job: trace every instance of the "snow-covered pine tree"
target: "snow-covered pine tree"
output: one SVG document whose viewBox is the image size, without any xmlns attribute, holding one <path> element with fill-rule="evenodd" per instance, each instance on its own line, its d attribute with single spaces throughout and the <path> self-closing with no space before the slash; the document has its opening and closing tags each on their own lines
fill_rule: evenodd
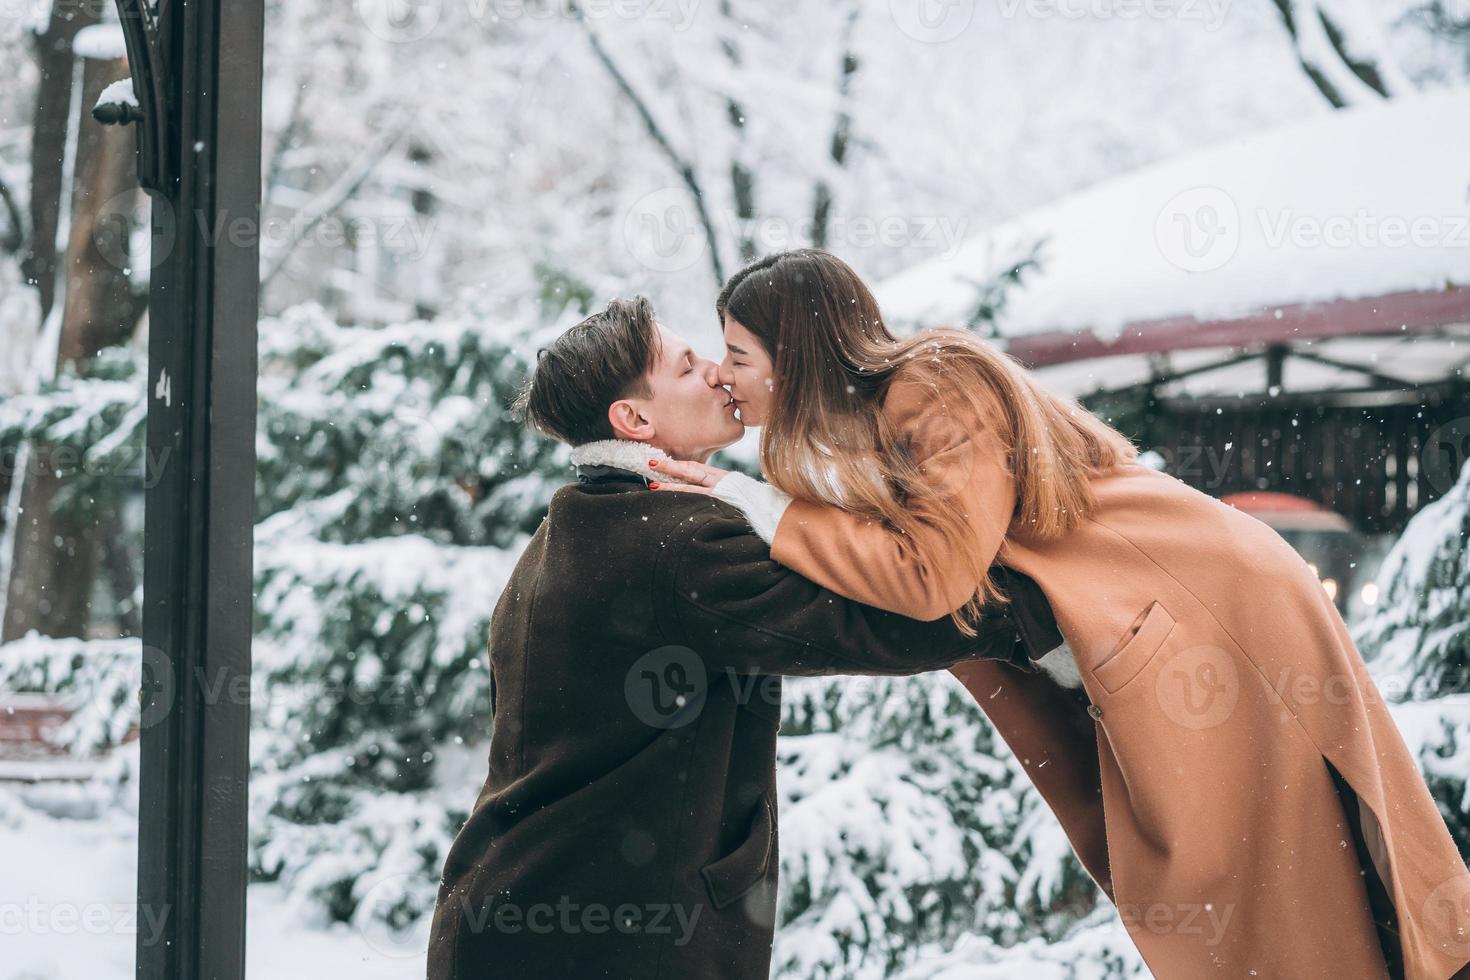
<svg viewBox="0 0 1470 980">
<path fill-rule="evenodd" d="M 1411 749 L 1415 751 L 1423 772 L 1462 854 L 1470 859 L 1470 543 L 1470 466 L 1468 462 L 1446 494 L 1417 512 L 1384 559 L 1377 577 L 1381 597 L 1378 612 L 1355 625 L 1352 634 Z"/>
<path fill-rule="evenodd" d="M 527 366 L 519 345 L 489 334 L 472 315 L 372 329 L 339 326 L 320 307 L 301 307 L 262 322 L 258 449 L 250 858 L 254 880 L 280 880 L 305 911 L 330 920 L 369 914 L 402 925 L 431 909 L 445 850 L 473 798 L 473 785 L 440 799 L 430 790 L 438 747 L 483 739 L 489 729 L 485 631 L 503 582 L 553 490 L 571 475 L 559 450 L 509 419 L 508 404 Z M 75 491 L 113 506 L 118 486 L 141 487 L 144 368 L 140 351 L 117 351 L 86 379 L 65 375 L 36 395 L 8 400 L 0 411 L 0 450 L 29 440 L 66 448 L 84 474 Z M 114 747 L 138 719 L 136 692 L 141 649 L 136 641 L 54 641 L 36 637 L 8 646 L 0 657 L 0 689 L 47 691 L 71 696 L 78 713 L 60 738 L 77 753 Z M 358 908 L 369 889 L 375 897 L 369 909 Z"/>
<path fill-rule="evenodd" d="M 1470 465 L 1465 466 L 1448 492 L 1416 513 L 1384 559 L 1377 577 L 1380 597 L 1378 611 L 1356 626 L 1353 637 L 1378 672 L 1407 679 L 1405 694 L 1418 701 L 1466 691 L 1470 676 Z"/>
<path fill-rule="evenodd" d="M 945 671 L 910 678 L 847 677 L 787 679 L 778 765 L 782 865 L 773 976 L 785 978 L 879 978 L 959 945 L 1007 945 L 1032 938 L 1057 939 L 1096 908 L 1102 896 L 1076 859 L 1059 825 L 969 694 Z"/>
<path fill-rule="evenodd" d="M 136 351 L 122 346 L 104 348 L 81 369 L 69 364 L 33 392 L 0 398 L 0 459 L 15 475 L 28 470 L 56 475 L 59 489 L 49 503 L 76 524 L 98 523 L 116 517 L 122 541 L 107 543 L 117 551 L 112 557 L 130 567 L 110 569 L 117 617 L 121 622 L 141 608 L 141 584 L 128 556 L 139 554 L 140 507 L 132 507 L 132 498 L 154 470 L 143 457 L 145 410 L 143 376 Z M 0 647 L 0 697 L 11 691 L 52 693 L 75 710 L 69 722 L 52 735 L 58 747 L 82 757 L 109 750 L 123 742 L 138 722 L 137 682 L 141 657 L 137 638 L 50 638 L 34 633 Z M 69 815 L 95 811 L 135 792 L 133 754 L 126 753 L 106 770 L 111 783 L 90 794 L 74 794 L 66 806 Z M 0 537 L 0 580 L 10 573 L 8 567 L 16 525 L 14 521 Z"/>
<path fill-rule="evenodd" d="M 486 628 L 504 582 L 553 491 L 570 475 L 562 452 L 509 418 L 508 407 L 528 365 L 518 346 L 493 337 L 470 315 L 366 330 L 339 326 L 320 308 L 303 307 L 262 323 L 254 727 L 251 832 L 252 873 L 260 880 L 276 880 L 334 920 L 372 915 L 402 926 L 430 910 L 447 846 L 473 799 L 474 785 L 439 800 L 431 790 L 438 746 L 482 739 L 489 730 Z M 373 891 L 371 908 L 358 909 L 366 892 Z"/>
</svg>

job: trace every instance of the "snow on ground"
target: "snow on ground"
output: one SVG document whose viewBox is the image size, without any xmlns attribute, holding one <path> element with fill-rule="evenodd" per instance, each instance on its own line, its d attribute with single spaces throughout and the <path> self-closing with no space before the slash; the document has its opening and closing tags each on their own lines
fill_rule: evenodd
<svg viewBox="0 0 1470 980">
<path fill-rule="evenodd" d="M 134 974 L 134 951 L 138 931 L 156 927 L 154 920 L 135 914 L 136 817 L 123 806 L 89 819 L 68 819 L 51 813 L 88 812 L 62 789 L 26 791 L 26 797 L 46 811 L 27 805 L 16 790 L 0 786 L 0 854 L 6 855 L 0 877 L 0 980 L 129 980 Z M 430 922 L 427 916 L 403 934 L 316 922 L 302 915 L 275 884 L 254 884 L 248 890 L 246 975 L 253 980 L 312 980 L 344 974 L 359 980 L 417 980 L 422 974 Z M 1084 980 L 1150 977 L 1112 908 L 1105 903 L 1066 938 L 1049 945 L 1038 939 L 1003 948 L 977 936 L 963 939 L 948 951 L 928 947 L 899 975 L 900 980 Z M 1470 695 L 1454 695 L 1431 702 L 1392 704 L 1392 714 L 1414 755 L 1439 733 L 1441 720 L 1470 717 Z M 446 767 L 432 792 L 462 803 L 472 798 L 483 773 L 485 745 L 445 746 Z M 1463 759 L 1441 760 L 1448 769 L 1463 771 Z"/>
<path fill-rule="evenodd" d="M 156 920 L 135 913 L 136 853 L 136 818 L 120 809 L 94 820 L 59 819 L 25 807 L 15 796 L 0 788 L 0 854 L 6 855 L 0 883 L 0 980 L 128 980 L 134 976 L 136 935 L 156 927 Z M 285 901 L 276 885 L 258 883 L 248 889 L 247 934 L 247 976 L 255 980 L 319 980 L 326 975 L 350 976 L 356 980 L 398 980 L 422 977 L 429 922 L 425 917 L 414 930 L 401 936 L 359 932 L 340 922 L 325 930 L 303 921 Z"/>
<path fill-rule="evenodd" d="M 1152 977 L 1116 915 L 1105 905 L 1066 938 L 1051 944 L 1035 939 L 1008 947 L 1001 947 L 980 938 L 963 939 L 949 952 L 931 957 L 922 956 L 911 966 L 898 975 L 898 980 L 1013 980 L 1018 977 L 1034 980 L 1115 980 Z"/>
<path fill-rule="evenodd" d="M 1107 338 L 1127 324 L 1179 316 L 1229 318 L 1278 305 L 1439 289 L 1450 283 L 1470 286 L 1470 197 L 1470 89 L 1454 89 L 1316 117 L 1168 159 L 1064 198 L 964 244 L 954 254 L 925 262 L 885 281 L 877 291 L 885 313 L 895 323 L 924 324 L 963 321 L 978 299 L 975 285 L 1023 260 L 1039 242 L 1039 266 L 1010 291 L 997 323 L 1004 335 L 1087 328 Z"/>
<path fill-rule="evenodd" d="M 0 897 L 0 930 L 6 955 L 0 967 L 0 980 L 126 980 L 133 976 L 136 932 L 150 928 L 151 921 L 133 914 L 137 840 L 131 817 L 118 812 L 97 820 L 60 820 L 24 807 L 0 789 L 0 853 L 6 854 L 3 893 Z M 362 932 L 338 922 L 325 929 L 299 917 L 274 884 L 253 884 L 248 890 L 246 975 L 253 980 L 320 980 L 323 976 L 346 975 L 356 980 L 399 980 L 422 977 L 429 925 L 427 916 L 407 933 Z M 1139 961 L 1116 918 L 1104 910 L 1069 939 L 1048 947 L 1034 941 L 1007 950 L 982 940 L 961 941 L 953 950 L 923 956 L 901 976 L 906 980 L 999 980 L 1024 974 L 1037 980 L 1090 980 L 1101 975 L 1106 960 L 1137 966 Z"/>
<path fill-rule="evenodd" d="M 133 976 L 135 934 L 136 824 L 134 817 L 121 809 L 94 820 L 57 819 L 26 808 L 18 798 L 0 789 L 0 854 L 5 854 L 0 900 L 0 941 L 6 955 L 0 963 L 0 980 L 47 980 L 78 977 L 106 980 Z"/>
<path fill-rule="evenodd" d="M 378 931 L 359 931 L 341 922 L 324 931 L 300 922 L 281 899 L 278 887 L 260 883 L 249 888 L 247 918 L 247 977 L 251 980 L 317 980 L 330 975 L 347 976 L 357 980 L 417 980 L 423 976 L 430 920 L 423 916 L 414 929 L 396 935 Z"/>
</svg>

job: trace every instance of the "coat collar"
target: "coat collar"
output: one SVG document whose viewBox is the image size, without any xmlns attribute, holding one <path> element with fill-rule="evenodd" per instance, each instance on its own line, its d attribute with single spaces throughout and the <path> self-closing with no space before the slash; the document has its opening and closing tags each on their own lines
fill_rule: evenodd
<svg viewBox="0 0 1470 980">
<path fill-rule="evenodd" d="M 630 478 L 640 479 L 645 483 L 654 480 L 669 483 L 683 483 L 648 466 L 649 459 L 666 460 L 671 458 L 662 450 L 649 444 L 632 440 L 608 439 L 585 443 L 572 449 L 571 462 L 577 469 L 579 482 L 600 482 L 606 480 L 626 481 Z"/>
</svg>

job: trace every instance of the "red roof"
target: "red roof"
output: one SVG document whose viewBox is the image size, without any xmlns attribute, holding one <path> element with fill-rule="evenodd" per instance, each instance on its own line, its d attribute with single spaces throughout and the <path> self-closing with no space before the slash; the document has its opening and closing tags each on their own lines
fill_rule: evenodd
<svg viewBox="0 0 1470 980">
<path fill-rule="evenodd" d="M 1299 529 L 1348 530 L 1352 525 L 1345 517 L 1310 499 L 1293 494 L 1269 491 L 1249 491 L 1231 494 L 1220 498 L 1223 502 L 1260 519 L 1273 527 Z"/>
</svg>

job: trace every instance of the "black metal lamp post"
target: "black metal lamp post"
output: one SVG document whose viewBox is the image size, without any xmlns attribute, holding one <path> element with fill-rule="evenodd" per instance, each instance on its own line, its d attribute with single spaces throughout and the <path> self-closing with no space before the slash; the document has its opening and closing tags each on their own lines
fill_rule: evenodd
<svg viewBox="0 0 1470 980">
<path fill-rule="evenodd" d="M 260 120 L 263 0 L 117 0 L 137 104 L 99 108 L 101 122 L 138 123 L 138 178 L 153 200 L 153 247 L 149 315 L 147 451 L 159 468 L 159 481 L 146 489 L 138 893 L 140 922 L 162 922 L 162 930 L 138 929 L 137 976 L 142 980 L 235 980 L 244 976 L 247 805 L 260 172 Z"/>
</svg>

